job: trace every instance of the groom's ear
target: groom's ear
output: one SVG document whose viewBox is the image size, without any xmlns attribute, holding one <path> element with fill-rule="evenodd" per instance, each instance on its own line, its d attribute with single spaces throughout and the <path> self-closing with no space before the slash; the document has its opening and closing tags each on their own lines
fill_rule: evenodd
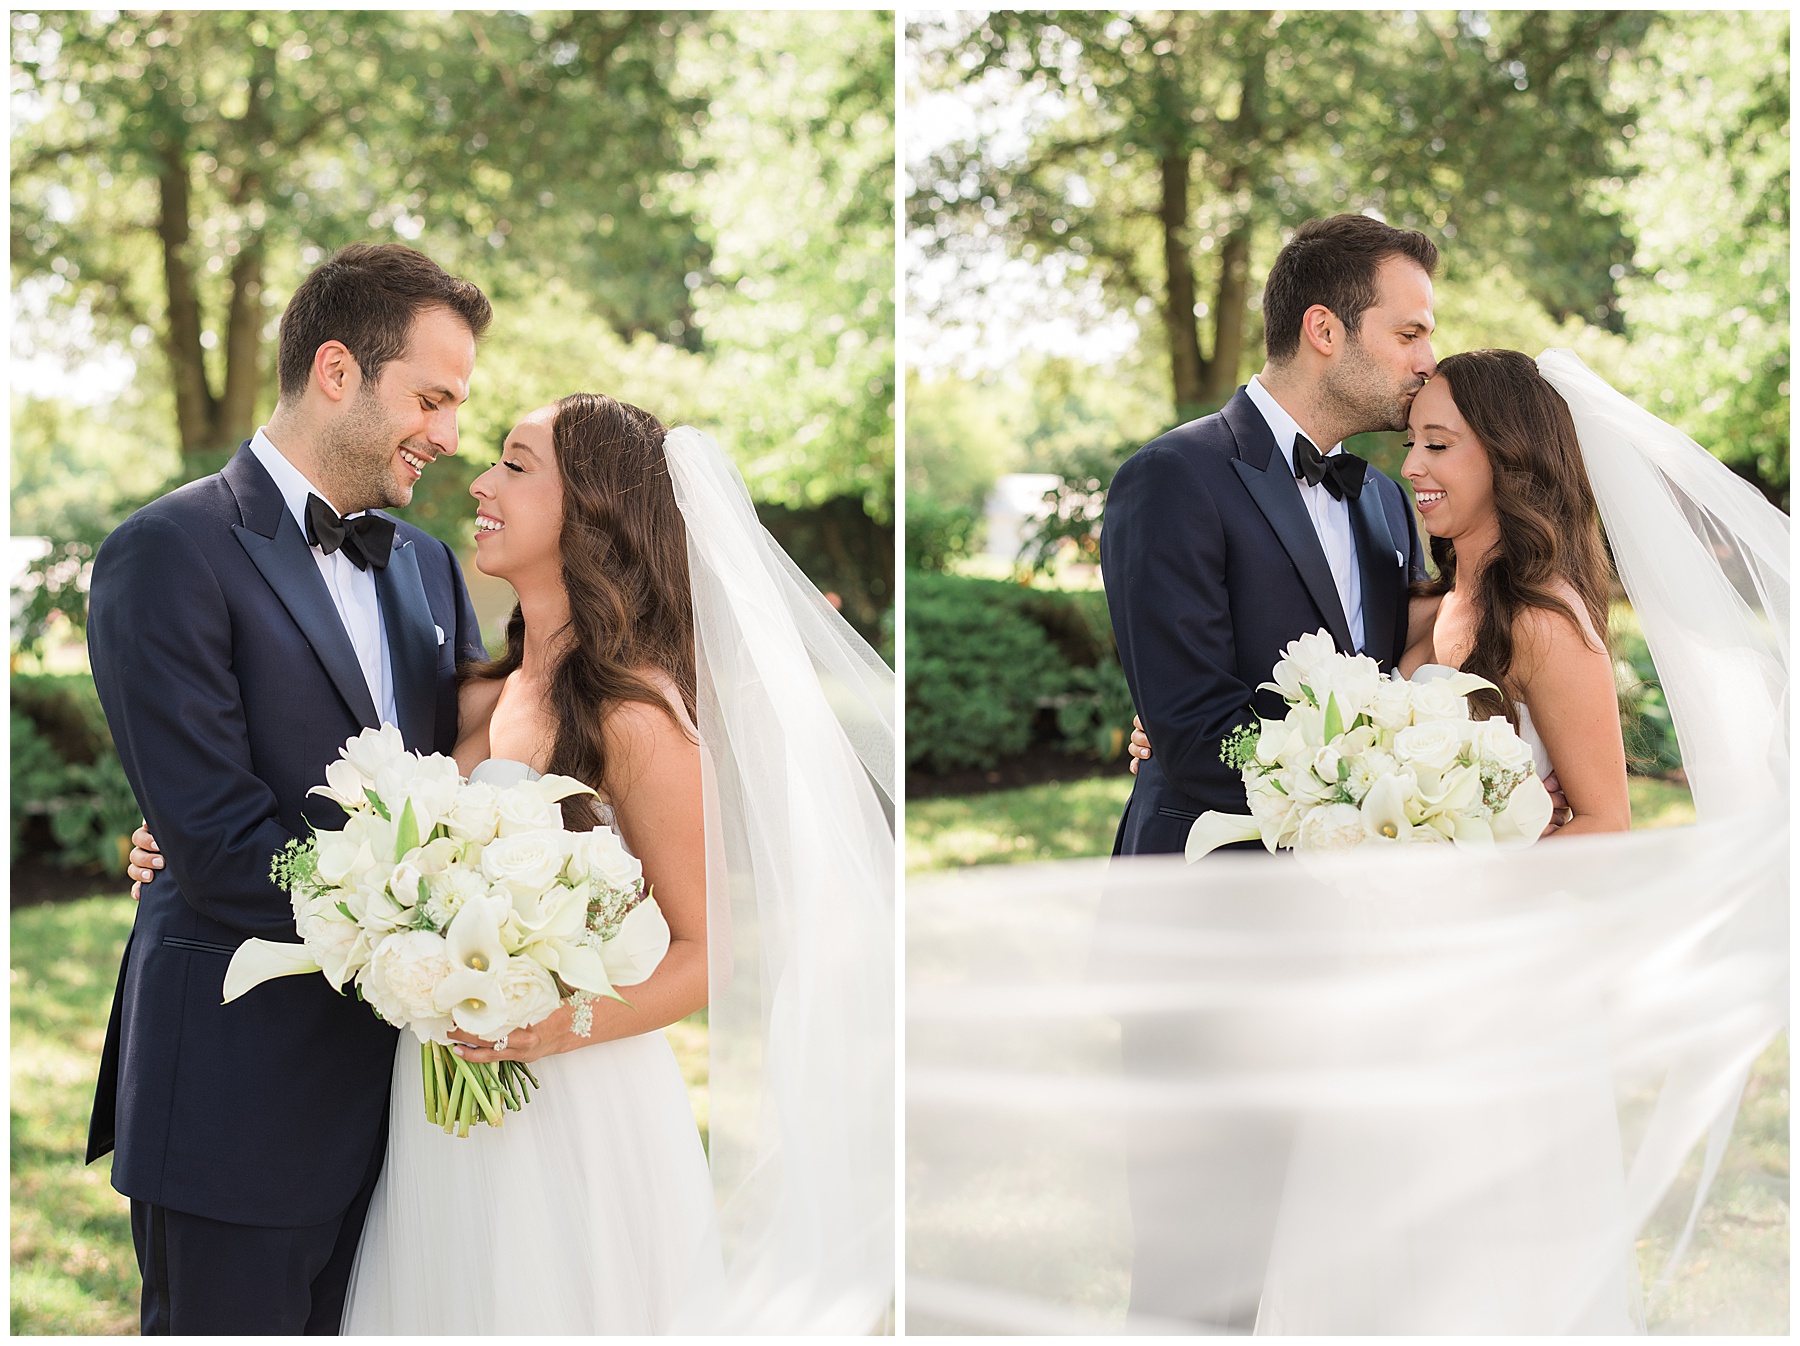
<svg viewBox="0 0 1800 1346">
<path fill-rule="evenodd" d="M 341 402 L 355 394 L 361 382 L 360 365 L 346 345 L 333 339 L 322 344 L 315 353 L 312 366 L 313 383 L 331 402 Z"/>
<path fill-rule="evenodd" d="M 1302 338 L 1321 356 L 1330 357 L 1340 348 L 1344 337 L 1344 326 L 1334 312 L 1324 305 L 1316 304 L 1309 307 L 1302 316 L 1301 327 Z"/>
</svg>

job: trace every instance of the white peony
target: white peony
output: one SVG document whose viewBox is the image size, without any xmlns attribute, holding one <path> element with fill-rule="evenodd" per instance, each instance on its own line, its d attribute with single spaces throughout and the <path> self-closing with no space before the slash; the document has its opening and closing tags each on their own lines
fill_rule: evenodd
<svg viewBox="0 0 1800 1346">
<path fill-rule="evenodd" d="M 368 935 L 358 924 L 317 914 L 309 918 L 298 928 L 306 947 L 334 988 L 339 990 L 366 965 L 371 953 Z"/>
<path fill-rule="evenodd" d="M 1306 816 L 1300 827 L 1297 845 L 1302 849 L 1318 851 L 1344 850 L 1360 845 L 1366 836 L 1362 810 L 1353 805 L 1338 803 L 1316 808 Z"/>
<path fill-rule="evenodd" d="M 442 936 L 426 931 L 413 930 L 391 934 L 381 941 L 357 982 L 366 1000 L 389 1024 L 410 1027 L 423 1042 L 440 1036 L 452 1026 L 449 1017 L 436 1010 L 436 990 L 452 970 L 447 945 Z"/>
</svg>

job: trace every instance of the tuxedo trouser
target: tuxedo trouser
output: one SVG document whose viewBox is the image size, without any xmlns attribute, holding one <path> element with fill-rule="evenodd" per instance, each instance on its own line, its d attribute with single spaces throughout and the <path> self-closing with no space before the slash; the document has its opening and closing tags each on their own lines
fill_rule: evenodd
<svg viewBox="0 0 1800 1346">
<path fill-rule="evenodd" d="M 142 1276 L 141 1335 L 336 1335 L 340 1332 L 354 1259 L 386 1150 L 384 1128 L 362 1184 L 345 1212 L 320 1224 L 296 1228 L 250 1226 L 214 1220 L 133 1199 L 129 1204 L 133 1239 Z"/>
</svg>

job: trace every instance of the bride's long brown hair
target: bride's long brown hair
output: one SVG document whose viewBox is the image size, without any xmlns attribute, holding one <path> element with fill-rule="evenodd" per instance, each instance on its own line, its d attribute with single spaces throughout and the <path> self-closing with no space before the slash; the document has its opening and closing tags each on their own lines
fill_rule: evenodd
<svg viewBox="0 0 1800 1346">
<path fill-rule="evenodd" d="M 1475 641 L 1461 668 L 1493 681 L 1502 691 L 1471 695 L 1471 709 L 1479 716 L 1502 714 L 1516 723 L 1514 705 L 1522 699 L 1513 674 L 1515 621 L 1526 608 L 1539 608 L 1562 615 L 1580 628 L 1584 625 L 1555 587 L 1562 580 L 1574 588 L 1604 649 L 1607 645 L 1611 570 L 1602 539 L 1595 499 L 1581 457 L 1577 435 L 1567 404 L 1528 356 L 1517 351 L 1489 348 L 1448 356 L 1438 364 L 1436 376 L 1448 384 L 1454 403 L 1485 450 L 1492 469 L 1494 505 L 1498 516 L 1498 542 L 1476 578 L 1472 596 L 1477 617 Z M 1433 537 L 1429 544 L 1439 578 L 1412 586 L 1414 595 L 1443 595 L 1454 585 L 1458 561 L 1451 540 Z"/>
<path fill-rule="evenodd" d="M 553 447 L 564 495 L 559 551 L 562 577 L 569 601 L 569 624 L 553 638 L 557 656 L 551 673 L 549 699 L 556 729 L 547 769 L 603 789 L 608 755 L 601 726 L 608 711 L 629 700 L 668 710 L 666 696 L 647 675 L 657 670 L 676 685 L 691 722 L 696 712 L 695 644 L 685 526 L 673 492 L 663 446 L 667 428 L 648 412 L 605 395 L 577 393 L 558 400 L 552 426 Z M 516 606 L 506 630 L 507 651 L 491 661 L 464 666 L 463 679 L 502 679 L 522 666 L 525 629 L 522 611 Z M 593 826 L 600 818 L 591 799 L 579 796 L 563 803 L 566 825 L 577 830 Z"/>
</svg>

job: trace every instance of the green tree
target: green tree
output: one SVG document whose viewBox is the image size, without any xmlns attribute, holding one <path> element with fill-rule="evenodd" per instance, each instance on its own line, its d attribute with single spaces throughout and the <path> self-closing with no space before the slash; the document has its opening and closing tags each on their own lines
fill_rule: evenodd
<svg viewBox="0 0 1800 1346">
<path fill-rule="evenodd" d="M 272 319 L 306 267 L 345 242 L 376 235 L 423 239 L 446 264 L 476 265 L 499 294 L 534 262 L 580 282 L 595 307 L 625 336 L 641 330 L 693 344 L 690 278 L 708 263 L 690 215 L 670 205 L 664 179 L 682 167 L 680 135 L 703 105 L 669 89 L 678 36 L 696 21 L 648 13 L 429 15 L 400 12 L 27 12 L 12 15 L 16 99 L 12 229 L 15 280 L 39 276 L 61 303 L 82 307 L 110 338 L 146 331 L 165 358 L 185 476 L 209 470 L 252 430 L 270 397 Z"/>
<path fill-rule="evenodd" d="M 1178 420 L 1224 402 L 1256 340 L 1257 263 L 1280 246 L 1279 229 L 1307 216 L 1360 208 L 1455 241 L 1461 267 L 1508 264 L 1548 310 L 1618 326 L 1614 268 L 1631 256 L 1622 219 L 1597 188 L 1623 171 L 1610 152 L 1626 113 L 1608 104 L 1610 66 L 1642 36 L 1646 19 L 1624 13 L 1464 13 L 1453 19 L 1417 14 L 1183 11 L 1130 13 L 992 13 L 972 23 L 915 27 L 928 79 L 940 86 L 986 86 L 995 98 L 1034 95 L 1054 106 L 1022 155 L 1010 158 L 981 143 L 950 145 L 919 166 L 909 214 L 927 249 L 952 254 L 985 248 L 993 235 L 1026 260 L 1056 258 L 1077 280 L 1092 275 L 1138 314 L 1156 313 Z"/>
</svg>

